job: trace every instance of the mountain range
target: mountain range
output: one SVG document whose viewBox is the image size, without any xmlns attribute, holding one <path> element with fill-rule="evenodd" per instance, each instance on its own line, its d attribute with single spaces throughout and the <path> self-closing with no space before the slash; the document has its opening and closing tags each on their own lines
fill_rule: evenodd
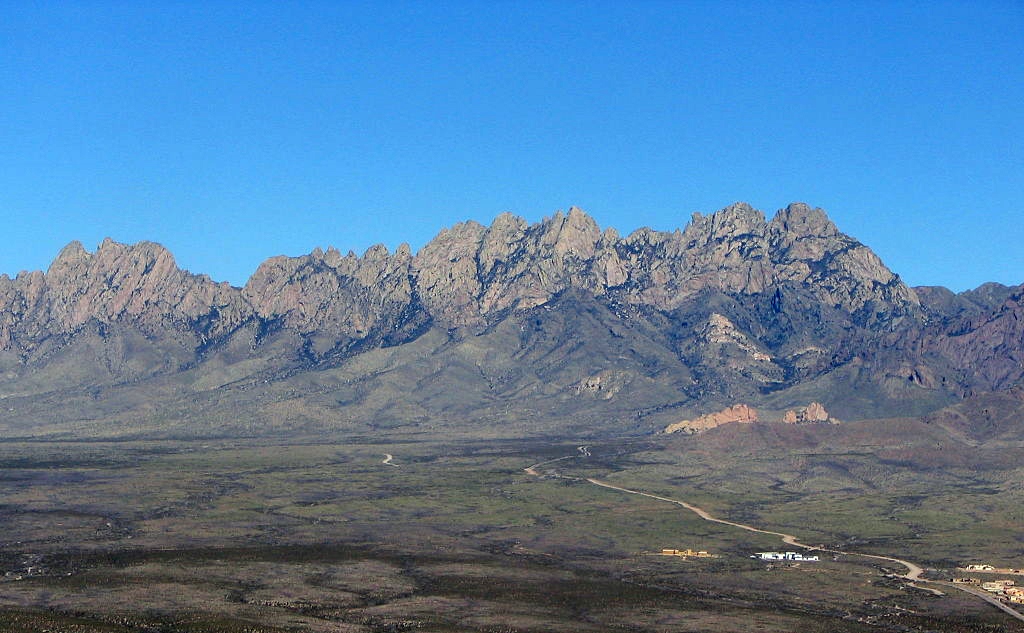
<svg viewBox="0 0 1024 633">
<path fill-rule="evenodd" d="M 0 277 L 0 435 L 8 437 L 181 437 L 313 433 L 471 433 L 497 436 L 647 432 L 740 402 L 776 412 L 818 401 L 840 420 L 929 414 L 978 393 L 1010 391 L 1024 383 L 1024 287 L 990 283 L 958 295 L 942 287 L 909 287 L 866 246 L 840 231 L 821 209 L 794 203 L 771 217 L 741 202 L 709 215 L 694 214 L 685 229 L 665 233 L 641 227 L 624 237 L 575 208 L 532 225 L 510 213 L 498 216 L 489 227 L 470 221 L 443 230 L 418 252 L 374 246 L 361 255 L 318 249 L 303 257 L 270 257 L 241 289 L 180 269 L 169 251 L 156 243 L 121 244 L 107 239 L 92 253 L 75 241 L 61 251 L 47 270 Z"/>
</svg>

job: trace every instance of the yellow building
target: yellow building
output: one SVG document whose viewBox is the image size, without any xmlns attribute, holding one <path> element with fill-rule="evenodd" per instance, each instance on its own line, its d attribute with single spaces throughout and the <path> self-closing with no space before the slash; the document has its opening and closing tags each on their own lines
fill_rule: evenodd
<svg viewBox="0 0 1024 633">
<path fill-rule="evenodd" d="M 661 555 L 670 556 L 675 556 L 687 558 L 710 558 L 714 556 L 708 552 L 703 550 L 697 551 L 688 548 L 684 550 L 672 549 L 666 548 L 661 550 Z"/>
</svg>

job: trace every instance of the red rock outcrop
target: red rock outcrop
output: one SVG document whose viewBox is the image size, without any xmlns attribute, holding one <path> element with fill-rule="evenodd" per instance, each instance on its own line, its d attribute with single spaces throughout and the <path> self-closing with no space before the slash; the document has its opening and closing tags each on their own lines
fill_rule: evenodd
<svg viewBox="0 0 1024 633">
<path fill-rule="evenodd" d="M 820 423 L 832 421 L 830 416 L 822 404 L 816 402 L 812 402 L 807 407 L 791 410 L 787 410 L 784 415 L 783 422 L 799 424 L 806 423 Z"/>
<path fill-rule="evenodd" d="M 758 414 L 756 410 L 744 404 L 736 404 L 718 412 L 706 414 L 692 420 L 685 420 L 669 425 L 664 429 L 664 433 L 673 433 L 677 432 L 694 433 L 708 430 L 721 425 L 735 422 L 740 423 L 753 423 L 758 422 Z"/>
</svg>

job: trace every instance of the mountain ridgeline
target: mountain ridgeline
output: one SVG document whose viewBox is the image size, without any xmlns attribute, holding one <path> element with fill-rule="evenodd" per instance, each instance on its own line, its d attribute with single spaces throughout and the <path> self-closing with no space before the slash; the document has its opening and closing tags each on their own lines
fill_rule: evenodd
<svg viewBox="0 0 1024 633">
<path fill-rule="evenodd" d="M 64 247 L 47 271 L 0 277 L 0 434 L 7 436 L 198 436 L 333 432 L 468 432 L 500 435 L 645 432 L 740 401 L 775 411 L 819 401 L 840 419 L 925 414 L 976 393 L 1011 389 L 1024 379 L 1024 288 L 990 284 L 958 295 L 940 287 L 909 288 L 867 247 L 839 231 L 822 210 L 794 203 L 770 219 L 744 203 L 704 216 L 696 213 L 684 230 L 665 233 L 642 228 L 624 237 L 575 208 L 532 225 L 511 214 L 499 215 L 489 227 L 470 221 L 444 230 L 414 255 L 405 244 L 393 252 L 376 245 L 360 257 L 330 249 L 299 257 L 273 257 L 262 264 L 242 289 L 179 269 L 169 251 L 149 241 L 129 246 L 106 240 L 91 254 L 76 242 Z"/>
</svg>

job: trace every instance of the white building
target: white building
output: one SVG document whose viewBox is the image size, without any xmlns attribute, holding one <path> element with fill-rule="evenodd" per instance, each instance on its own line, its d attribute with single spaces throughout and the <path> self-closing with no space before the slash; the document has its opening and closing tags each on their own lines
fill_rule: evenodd
<svg viewBox="0 0 1024 633">
<path fill-rule="evenodd" d="M 818 555 L 810 556 L 806 556 L 802 554 L 794 552 L 759 552 L 752 556 L 752 558 L 758 558 L 762 560 L 775 561 L 793 561 L 814 562 L 819 561 Z"/>
</svg>

